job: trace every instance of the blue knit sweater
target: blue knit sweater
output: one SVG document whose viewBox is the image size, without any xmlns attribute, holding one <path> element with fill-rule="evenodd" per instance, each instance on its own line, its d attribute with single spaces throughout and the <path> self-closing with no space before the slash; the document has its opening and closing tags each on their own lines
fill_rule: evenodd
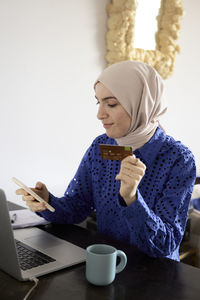
<svg viewBox="0 0 200 300">
<path fill-rule="evenodd" d="M 110 138 L 105 134 L 96 138 L 85 154 L 75 175 L 68 187 L 63 197 L 58 198 L 50 194 L 51 205 L 57 210 L 53 213 L 47 210 L 40 214 L 51 222 L 58 223 L 80 223 L 96 209 L 98 231 L 118 240 L 124 241 L 136 246 L 148 255 L 155 257 L 167 257 L 175 260 L 179 260 L 179 246 L 184 233 L 187 216 L 188 208 L 194 183 L 196 176 L 196 170 L 193 156 L 189 149 L 166 134 L 158 127 L 153 137 L 142 147 L 133 152 L 146 166 L 146 172 L 139 185 L 137 191 L 137 200 L 129 206 L 124 206 L 120 199 L 119 193 L 120 181 L 114 180 L 120 169 L 121 161 L 102 160 L 100 156 L 99 144 L 116 144 L 115 140 Z"/>
</svg>

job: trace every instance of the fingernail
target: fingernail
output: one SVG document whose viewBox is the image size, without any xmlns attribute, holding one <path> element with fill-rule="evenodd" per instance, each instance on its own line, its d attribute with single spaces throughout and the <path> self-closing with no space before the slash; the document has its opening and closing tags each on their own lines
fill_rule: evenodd
<svg viewBox="0 0 200 300">
<path fill-rule="evenodd" d="M 136 166 L 139 160 L 138 157 L 135 161 L 135 164 Z"/>
</svg>

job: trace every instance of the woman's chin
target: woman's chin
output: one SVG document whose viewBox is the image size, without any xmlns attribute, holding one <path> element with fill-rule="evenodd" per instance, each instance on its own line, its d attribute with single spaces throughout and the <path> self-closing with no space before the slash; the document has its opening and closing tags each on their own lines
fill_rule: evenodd
<svg viewBox="0 0 200 300">
<path fill-rule="evenodd" d="M 119 138 L 120 137 L 116 134 L 112 133 L 108 131 L 106 131 L 106 135 L 110 138 L 117 139 L 115 138 Z"/>
</svg>

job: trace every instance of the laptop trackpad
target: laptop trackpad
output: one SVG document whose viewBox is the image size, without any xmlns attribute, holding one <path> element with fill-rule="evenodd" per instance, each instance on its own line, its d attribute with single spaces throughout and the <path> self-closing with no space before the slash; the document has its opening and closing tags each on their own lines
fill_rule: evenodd
<svg viewBox="0 0 200 300">
<path fill-rule="evenodd" d="M 33 247 L 39 248 L 44 250 L 48 248 L 51 248 L 57 246 L 61 244 L 61 242 L 55 238 L 50 236 L 49 234 L 48 236 L 41 234 L 42 235 L 32 236 L 25 238 L 26 242 Z"/>
</svg>

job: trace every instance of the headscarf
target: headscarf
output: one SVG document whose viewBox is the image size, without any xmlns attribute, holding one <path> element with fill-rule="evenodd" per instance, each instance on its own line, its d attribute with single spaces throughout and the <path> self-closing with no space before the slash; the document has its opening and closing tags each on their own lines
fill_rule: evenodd
<svg viewBox="0 0 200 300">
<path fill-rule="evenodd" d="M 116 139 L 118 145 L 128 146 L 132 146 L 133 150 L 140 148 L 148 141 L 149 141 L 155 132 L 159 124 L 159 117 L 165 113 L 167 109 L 166 107 L 162 107 L 161 98 L 163 91 L 163 80 L 156 70 L 149 65 L 138 61 L 122 61 L 108 67 L 101 73 L 96 82 L 95 85 L 100 81 L 117 99 L 130 116 L 132 121 L 129 130 L 125 136 Z"/>
</svg>

